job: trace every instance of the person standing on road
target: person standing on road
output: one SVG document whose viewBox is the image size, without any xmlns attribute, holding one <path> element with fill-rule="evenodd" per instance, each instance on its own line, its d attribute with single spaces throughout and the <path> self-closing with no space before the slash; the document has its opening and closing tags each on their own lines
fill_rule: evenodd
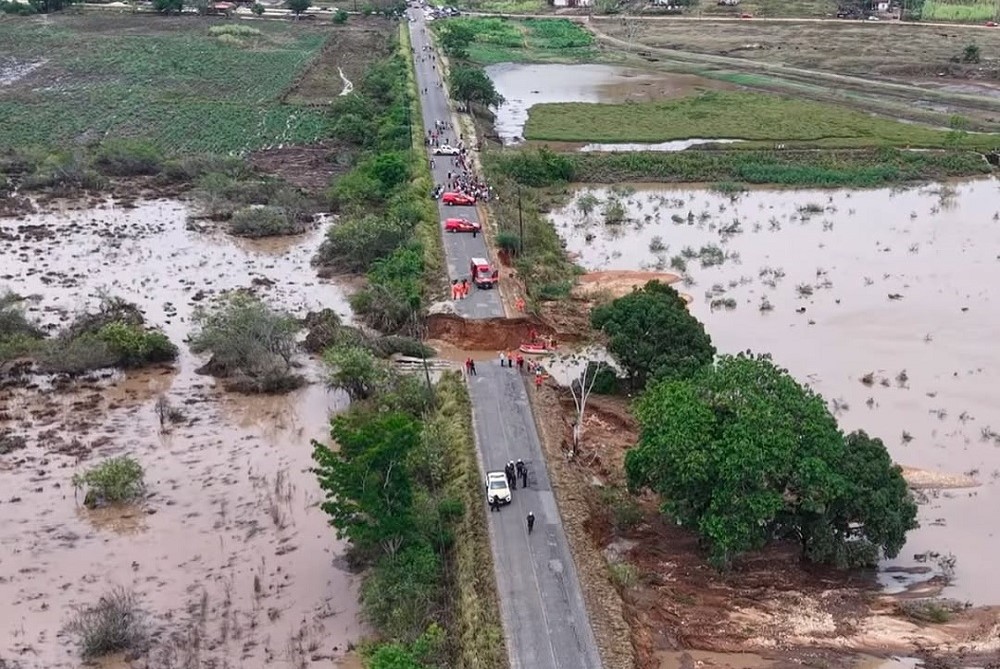
<svg viewBox="0 0 1000 669">
<path fill-rule="evenodd" d="M 464 298 L 468 296 L 470 287 L 468 279 L 463 278 L 461 286 L 462 296 Z"/>
<path fill-rule="evenodd" d="M 527 488 L 527 481 L 528 471 L 526 466 L 523 460 L 519 459 L 516 464 L 517 473 L 520 477 L 522 481 L 522 488 Z"/>
<path fill-rule="evenodd" d="M 527 522 L 528 533 L 530 534 L 532 533 L 535 520 L 534 513 L 529 511 L 526 518 Z"/>
<path fill-rule="evenodd" d="M 502 368 L 506 366 L 506 355 L 503 350 L 498 352 L 498 357 L 500 364 Z"/>
<path fill-rule="evenodd" d="M 500 501 L 498 495 L 493 495 L 490 500 L 490 508 L 491 512 L 495 511 L 499 512 L 501 507 L 500 506 Z"/>
<path fill-rule="evenodd" d="M 514 477 L 513 467 L 513 463 L 511 461 L 505 465 L 504 471 L 506 479 L 509 485 L 510 485 Z"/>
</svg>

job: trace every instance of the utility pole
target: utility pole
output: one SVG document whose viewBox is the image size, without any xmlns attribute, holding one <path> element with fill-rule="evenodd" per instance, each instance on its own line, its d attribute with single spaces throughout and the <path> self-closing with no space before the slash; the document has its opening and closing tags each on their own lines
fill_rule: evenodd
<svg viewBox="0 0 1000 669">
<path fill-rule="evenodd" d="M 522 211 L 521 190 L 521 186 L 518 185 L 517 193 L 518 199 L 518 210 L 519 232 L 519 255 L 523 256 L 524 248 L 524 241 L 523 218 Z"/>
</svg>

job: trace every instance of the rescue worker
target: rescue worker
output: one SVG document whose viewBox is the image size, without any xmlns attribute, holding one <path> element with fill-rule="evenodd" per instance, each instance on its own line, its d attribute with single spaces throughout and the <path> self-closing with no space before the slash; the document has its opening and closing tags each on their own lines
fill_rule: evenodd
<svg viewBox="0 0 1000 669">
<path fill-rule="evenodd" d="M 518 460 L 518 465 L 520 469 L 520 474 L 522 481 L 522 488 L 527 488 L 528 480 L 528 471 L 526 465 L 520 460 Z"/>
<path fill-rule="evenodd" d="M 493 495 L 490 500 L 490 508 L 491 512 L 495 511 L 499 512 L 501 507 L 499 498 L 497 495 Z"/>
<path fill-rule="evenodd" d="M 526 518 L 529 535 L 532 533 L 535 520 L 534 513 L 529 511 Z"/>
</svg>

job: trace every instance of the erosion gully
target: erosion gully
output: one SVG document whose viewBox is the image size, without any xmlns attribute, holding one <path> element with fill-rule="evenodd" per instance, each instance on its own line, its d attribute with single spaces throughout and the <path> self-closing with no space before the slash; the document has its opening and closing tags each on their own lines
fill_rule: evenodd
<svg viewBox="0 0 1000 669">
<path fill-rule="evenodd" d="M 920 529 L 911 532 L 900 556 L 884 565 L 879 578 L 890 592 L 910 588 L 950 568 L 935 554 L 955 556 L 954 573 L 943 595 L 978 604 L 1000 604 L 1000 584 L 994 576 L 993 555 L 1000 522 L 992 512 L 1000 500 L 1000 368 L 996 366 L 995 341 L 1000 324 L 995 286 L 1000 280 L 1000 182 L 993 179 L 907 188 L 864 190 L 758 190 L 726 195 L 695 186 L 618 188 L 580 186 L 573 201 L 551 214 L 554 224 L 581 265 L 589 270 L 673 269 L 680 280 L 675 287 L 693 297 L 692 312 L 701 319 L 721 352 L 764 351 L 825 397 L 845 430 L 862 429 L 882 438 L 896 462 L 913 468 L 920 505 Z M 604 223 L 602 211 L 611 199 L 624 205 L 627 221 L 616 226 Z M 595 194 L 601 202 L 588 217 L 575 204 L 583 193 Z"/>
<path fill-rule="evenodd" d="M 183 352 L 174 369 L 90 375 L 67 387 L 42 379 L 0 391 L 0 424 L 28 437 L 29 447 L 0 457 L 0 597 L 0 658 L 28 667 L 78 667 L 79 661 L 73 642 L 60 632 L 76 607 L 92 605 L 113 585 L 134 588 L 157 630 L 148 666 L 302 666 L 312 660 L 330 666 L 357 666 L 357 658 L 346 652 L 364 631 L 357 616 L 357 580 L 343 564 L 343 550 L 318 505 L 322 496 L 312 472 L 310 439 L 327 439 L 329 416 L 346 406 L 346 398 L 326 390 L 315 362 L 304 361 L 311 384 L 285 396 L 251 397 L 224 392 L 209 378 L 194 373 L 201 362 L 185 345 L 196 306 L 229 289 L 248 287 L 272 304 L 299 315 L 324 306 L 348 315 L 344 288 L 317 278 L 309 263 L 323 233 L 318 230 L 293 238 L 257 242 L 187 229 L 188 207 L 178 201 L 156 200 L 122 207 L 110 201 L 95 207 L 65 209 L 0 222 L 3 238 L 0 286 L 30 297 L 30 315 L 54 328 L 107 293 L 139 304 L 152 324 L 161 325 Z M 129 453 L 145 467 L 150 497 L 137 507 L 87 511 L 69 483 L 73 474 L 105 457 Z M 154 407 L 161 396 L 185 413 L 185 421 L 162 430 Z M 118 656 L 104 666 L 126 666 L 128 661 Z"/>
</svg>

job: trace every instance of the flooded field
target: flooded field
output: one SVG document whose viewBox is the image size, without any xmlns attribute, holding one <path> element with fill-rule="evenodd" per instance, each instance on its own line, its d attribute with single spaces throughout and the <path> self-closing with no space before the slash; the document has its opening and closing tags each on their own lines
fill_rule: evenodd
<svg viewBox="0 0 1000 669">
<path fill-rule="evenodd" d="M 1000 583 L 994 577 L 993 561 L 1000 521 L 992 511 L 1000 502 L 1000 371 L 994 348 L 1000 325 L 1000 305 L 994 287 L 1000 280 L 1000 182 L 988 180 L 908 189 L 857 191 L 759 190 L 733 195 L 693 187 L 616 190 L 584 187 L 573 202 L 551 215 L 570 250 L 587 270 L 672 269 L 684 278 L 676 288 L 694 297 L 692 308 L 723 353 L 749 349 L 773 354 L 777 362 L 824 395 L 846 431 L 860 428 L 882 438 L 899 464 L 975 480 L 976 487 L 947 489 L 935 483 L 920 491 L 920 521 L 899 558 L 886 565 L 880 577 L 889 589 L 899 589 L 938 573 L 952 579 L 944 595 L 979 604 L 1000 604 Z M 585 192 L 600 200 L 587 217 L 576 204 Z"/>
<path fill-rule="evenodd" d="M 56 326 L 95 302 L 102 291 L 139 304 L 151 324 L 161 325 L 182 351 L 175 369 L 90 376 L 74 385 L 50 387 L 44 377 L 33 387 L 6 387 L 0 390 L 1 425 L 27 437 L 28 447 L 0 457 L 0 599 L 8 603 L 0 614 L 0 658 L 21 667 L 77 667 L 80 663 L 71 639 L 60 633 L 76 606 L 92 605 L 114 585 L 133 588 L 156 631 L 148 667 L 203 666 L 228 667 L 300 666 L 310 660 L 335 667 L 363 631 L 357 619 L 356 579 L 342 565 L 342 548 L 317 505 L 322 497 L 310 468 L 310 439 L 326 439 L 330 414 L 346 406 L 346 397 L 329 392 L 320 381 L 283 397 L 246 397 L 217 391 L 211 378 L 194 374 L 200 363 L 184 346 L 194 306 L 231 287 L 253 288 L 264 300 L 298 314 L 324 306 L 347 314 L 345 295 L 335 284 L 318 280 L 308 262 L 319 242 L 320 230 L 293 239 L 253 242 L 185 229 L 186 206 L 158 200 L 127 209 L 111 205 L 0 221 L 4 262 L 0 271 L 0 288 L 32 296 L 29 312 L 39 321 Z M 150 496 L 137 508 L 87 511 L 74 493 L 71 476 L 102 457 L 131 453 L 144 466 Z M 185 415 L 180 423 L 162 430 L 155 406 L 162 396 Z M 317 381 L 321 371 L 304 359 L 304 374 Z"/>
<path fill-rule="evenodd" d="M 496 89 L 507 101 L 498 109 L 494 124 L 497 134 L 508 144 L 521 142 L 530 107 L 536 104 L 570 102 L 598 102 L 619 103 L 629 101 L 638 102 L 682 96 L 697 90 L 733 88 L 726 84 L 691 75 L 645 72 L 641 70 L 596 64 L 525 64 L 503 63 L 487 67 L 486 71 Z"/>
</svg>

